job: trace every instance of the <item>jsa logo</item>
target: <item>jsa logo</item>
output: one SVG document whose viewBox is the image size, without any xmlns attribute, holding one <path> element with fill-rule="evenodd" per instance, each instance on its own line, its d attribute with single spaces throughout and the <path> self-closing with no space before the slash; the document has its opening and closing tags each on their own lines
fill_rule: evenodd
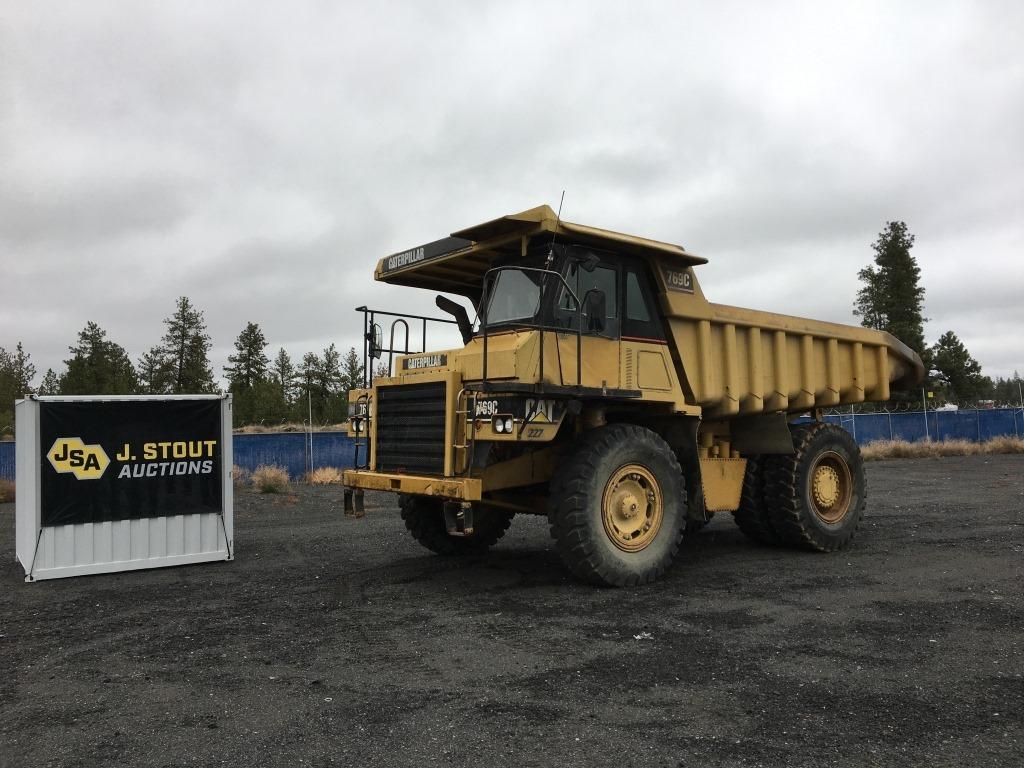
<svg viewBox="0 0 1024 768">
<path fill-rule="evenodd" d="M 100 444 L 87 445 L 78 437 L 72 438 L 60 438 L 56 440 L 47 455 L 51 464 L 58 473 L 72 473 L 79 480 L 101 479 L 110 462 L 109 458 Z"/>
</svg>

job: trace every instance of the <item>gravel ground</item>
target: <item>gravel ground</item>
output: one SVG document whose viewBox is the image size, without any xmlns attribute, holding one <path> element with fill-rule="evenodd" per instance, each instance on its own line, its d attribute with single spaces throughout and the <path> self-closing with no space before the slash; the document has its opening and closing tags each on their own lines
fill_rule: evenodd
<svg viewBox="0 0 1024 768">
<path fill-rule="evenodd" d="M 376 496 L 364 520 L 343 519 L 339 489 L 298 488 L 290 497 L 237 497 L 235 562 L 26 584 L 14 559 L 14 505 L 0 505 L 0 766 L 354 765 L 559 766 L 1007 766 L 1024 764 L 1024 567 L 1024 456 L 995 456 L 869 463 L 869 513 L 851 550 L 833 556 L 763 548 L 746 541 L 726 514 L 689 540 L 672 572 L 656 585 L 632 590 L 599 589 L 573 582 L 561 569 L 542 518 L 517 517 L 507 537 L 486 557 L 460 562 L 429 555 L 406 534 L 391 496 Z"/>
</svg>

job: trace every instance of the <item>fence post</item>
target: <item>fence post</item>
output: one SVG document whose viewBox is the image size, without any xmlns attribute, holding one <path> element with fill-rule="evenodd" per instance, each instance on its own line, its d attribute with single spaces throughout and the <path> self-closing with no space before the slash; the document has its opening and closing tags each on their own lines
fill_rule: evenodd
<svg viewBox="0 0 1024 768">
<path fill-rule="evenodd" d="M 930 442 L 931 439 L 930 436 L 928 420 L 927 404 L 925 390 L 926 389 L 922 388 L 922 399 L 924 418 L 926 433 L 926 441 Z"/>
</svg>

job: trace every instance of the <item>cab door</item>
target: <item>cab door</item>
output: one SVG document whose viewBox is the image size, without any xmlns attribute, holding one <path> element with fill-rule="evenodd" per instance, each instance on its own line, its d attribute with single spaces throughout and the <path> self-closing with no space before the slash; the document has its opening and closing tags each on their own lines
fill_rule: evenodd
<svg viewBox="0 0 1024 768">
<path fill-rule="evenodd" d="M 619 265 L 609 261 L 601 261 L 591 270 L 584 269 L 581 263 L 571 262 L 566 272 L 566 281 L 584 305 L 581 340 L 582 375 L 579 382 L 586 387 L 605 387 L 617 390 L 620 386 L 619 341 L 621 325 L 620 307 L 621 303 L 621 278 Z M 565 386 L 574 386 L 577 382 L 577 340 L 575 330 L 577 322 L 575 305 L 570 295 L 561 290 L 556 311 L 560 321 L 570 332 L 557 332 L 560 378 Z M 587 294 L 593 290 L 602 291 L 605 297 L 604 318 L 590 318 L 585 307 Z"/>
<path fill-rule="evenodd" d="M 663 321 L 657 310 L 657 305 L 646 266 L 639 261 L 630 259 L 622 264 L 622 293 L 620 359 L 620 375 L 623 389 L 640 390 L 646 399 L 673 401 L 677 387 Z"/>
</svg>

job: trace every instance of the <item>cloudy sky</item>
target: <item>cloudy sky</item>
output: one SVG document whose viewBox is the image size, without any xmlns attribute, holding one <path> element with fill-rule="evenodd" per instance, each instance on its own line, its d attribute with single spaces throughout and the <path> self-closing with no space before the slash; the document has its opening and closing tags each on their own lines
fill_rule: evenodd
<svg viewBox="0 0 1024 768">
<path fill-rule="evenodd" d="M 871 244 L 888 219 L 908 222 L 926 289 L 927 341 L 952 328 L 993 377 L 1024 369 L 1024 5 L 1018 2 L 791 3 L 389 2 L 0 2 L 0 347 L 23 340 L 39 370 L 58 369 L 86 320 L 97 322 L 136 359 L 158 340 L 177 296 L 186 295 L 206 313 L 217 375 L 245 321 L 260 322 L 271 344 L 293 354 L 360 343 L 357 304 L 431 312 L 432 294 L 372 282 L 376 259 L 491 218 L 565 197 L 564 218 L 683 244 L 711 261 L 698 275 L 710 300 L 850 323 L 858 270 L 872 258 Z"/>
</svg>

